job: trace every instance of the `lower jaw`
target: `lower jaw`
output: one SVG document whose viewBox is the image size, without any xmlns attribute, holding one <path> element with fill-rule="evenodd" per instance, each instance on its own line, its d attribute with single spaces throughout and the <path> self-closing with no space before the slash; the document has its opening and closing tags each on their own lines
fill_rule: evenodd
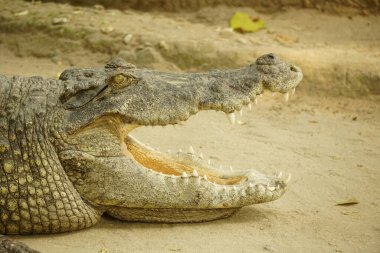
<svg viewBox="0 0 380 253">
<path fill-rule="evenodd" d="M 135 208 L 115 207 L 107 209 L 107 213 L 111 216 L 120 220 L 126 221 L 149 222 L 172 223 L 178 223 L 199 222 L 210 221 L 218 219 L 225 218 L 229 217 L 237 212 L 241 208 L 225 208 L 203 209 L 192 209 L 170 208 Z"/>
</svg>

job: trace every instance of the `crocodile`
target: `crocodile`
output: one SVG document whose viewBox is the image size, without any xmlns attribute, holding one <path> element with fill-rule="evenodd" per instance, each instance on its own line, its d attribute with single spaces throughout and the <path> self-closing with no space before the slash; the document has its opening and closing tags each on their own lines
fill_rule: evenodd
<svg viewBox="0 0 380 253">
<path fill-rule="evenodd" d="M 300 68 L 281 59 L 276 54 L 266 54 L 258 58 L 252 64 L 238 69 L 226 70 L 216 70 L 200 73 L 175 73 L 139 68 L 121 59 L 110 60 L 103 68 L 76 68 L 65 70 L 57 80 L 34 77 L 0 77 L 0 234 L 26 234 L 66 232 L 87 228 L 96 224 L 104 213 L 121 220 L 129 221 L 174 223 L 183 222 L 200 222 L 229 217 L 244 206 L 276 200 L 285 193 L 290 178 L 279 175 L 268 176 L 255 170 L 222 172 L 195 155 L 193 151 L 171 154 L 159 151 L 136 139 L 130 134 L 134 129 L 145 126 L 162 126 L 179 124 L 202 110 L 224 111 L 232 123 L 235 123 L 235 113 L 245 107 L 250 107 L 265 90 L 282 93 L 287 98 L 304 77 Z"/>
</svg>

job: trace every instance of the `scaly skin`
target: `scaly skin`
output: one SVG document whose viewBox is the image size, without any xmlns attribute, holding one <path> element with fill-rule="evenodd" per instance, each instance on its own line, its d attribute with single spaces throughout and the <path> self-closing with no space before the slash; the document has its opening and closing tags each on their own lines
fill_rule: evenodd
<svg viewBox="0 0 380 253">
<path fill-rule="evenodd" d="M 253 170 L 227 175 L 223 175 L 190 154 L 167 155 L 154 150 L 141 143 L 128 134 L 140 126 L 177 124 L 202 110 L 217 110 L 225 112 L 233 122 L 234 112 L 249 104 L 265 89 L 285 94 L 297 86 L 303 77 L 299 67 L 284 62 L 272 53 L 258 58 L 255 63 L 241 69 L 198 73 L 167 73 L 138 68 L 121 60 L 114 60 L 101 69 L 73 69 L 64 71 L 58 80 L 45 80 L 39 77 L 26 78 L 14 77 L 8 79 L 0 75 L 0 234 L 51 233 L 73 231 L 95 225 L 104 211 L 121 220 L 133 220 L 153 222 L 200 222 L 229 216 L 243 206 L 270 201 L 279 198 L 286 190 L 286 183 L 282 178 L 266 176 Z"/>
</svg>

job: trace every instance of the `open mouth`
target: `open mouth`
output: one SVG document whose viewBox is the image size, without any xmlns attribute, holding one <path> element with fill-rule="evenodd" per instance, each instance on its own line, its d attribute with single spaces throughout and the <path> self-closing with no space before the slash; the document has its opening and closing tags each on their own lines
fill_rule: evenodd
<svg viewBox="0 0 380 253">
<path fill-rule="evenodd" d="M 187 151 L 178 150 L 180 151 L 173 153 L 159 151 L 138 140 L 130 134 L 142 125 L 128 124 L 124 123 L 121 115 L 111 115 L 103 116 L 94 122 L 75 133 L 76 137 L 91 136 L 91 139 L 97 138 L 96 144 L 103 145 L 101 152 L 95 155 L 99 156 L 123 156 L 134 160 L 140 167 L 165 177 L 174 181 L 181 180 L 195 180 L 198 184 L 202 181 L 206 183 L 212 183 L 221 187 L 241 186 L 245 188 L 263 185 L 267 188 L 274 191 L 280 188 L 284 188 L 290 179 L 290 175 L 284 180 L 281 172 L 271 178 L 260 173 L 256 173 L 256 178 L 252 178 L 252 172 L 250 179 L 245 173 L 238 173 L 231 170 L 230 173 L 224 173 L 212 166 L 210 160 L 204 158 L 202 154 L 195 154 L 194 150 L 191 145 Z M 232 125 L 236 123 L 236 113 L 242 112 L 233 112 L 226 115 Z M 253 104 L 248 104 L 246 109 L 251 110 Z M 283 97 L 288 100 L 288 93 Z M 96 148 L 89 148 L 89 150 L 96 150 Z M 104 146 L 110 147 L 106 150 Z M 257 103 L 257 99 L 252 102 Z"/>
</svg>

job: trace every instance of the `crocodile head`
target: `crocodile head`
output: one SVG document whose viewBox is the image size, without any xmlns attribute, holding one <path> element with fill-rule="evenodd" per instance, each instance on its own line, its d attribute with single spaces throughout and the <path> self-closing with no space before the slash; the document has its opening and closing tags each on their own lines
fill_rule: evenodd
<svg viewBox="0 0 380 253">
<path fill-rule="evenodd" d="M 250 170 L 239 173 L 224 174 L 194 155 L 191 150 L 187 153 L 168 154 L 157 151 L 131 136 L 134 129 L 145 126 L 174 125 L 182 122 L 202 110 L 212 110 L 225 112 L 233 124 L 235 120 L 234 113 L 251 104 L 264 89 L 287 94 L 299 84 L 303 76 L 300 68 L 283 61 L 274 54 L 268 54 L 260 57 L 253 63 L 241 69 L 200 73 L 168 73 L 138 68 L 121 60 L 114 60 L 107 64 L 104 69 L 73 69 L 64 71 L 60 77 L 66 87 L 60 99 L 64 113 L 61 124 L 60 134 L 63 141 L 58 155 L 65 170 L 80 195 L 94 206 L 119 219 L 128 220 L 174 222 L 195 222 L 227 217 L 243 206 L 275 200 L 285 192 L 287 184 L 286 179 L 274 176 L 267 176 L 256 171 Z"/>
</svg>

